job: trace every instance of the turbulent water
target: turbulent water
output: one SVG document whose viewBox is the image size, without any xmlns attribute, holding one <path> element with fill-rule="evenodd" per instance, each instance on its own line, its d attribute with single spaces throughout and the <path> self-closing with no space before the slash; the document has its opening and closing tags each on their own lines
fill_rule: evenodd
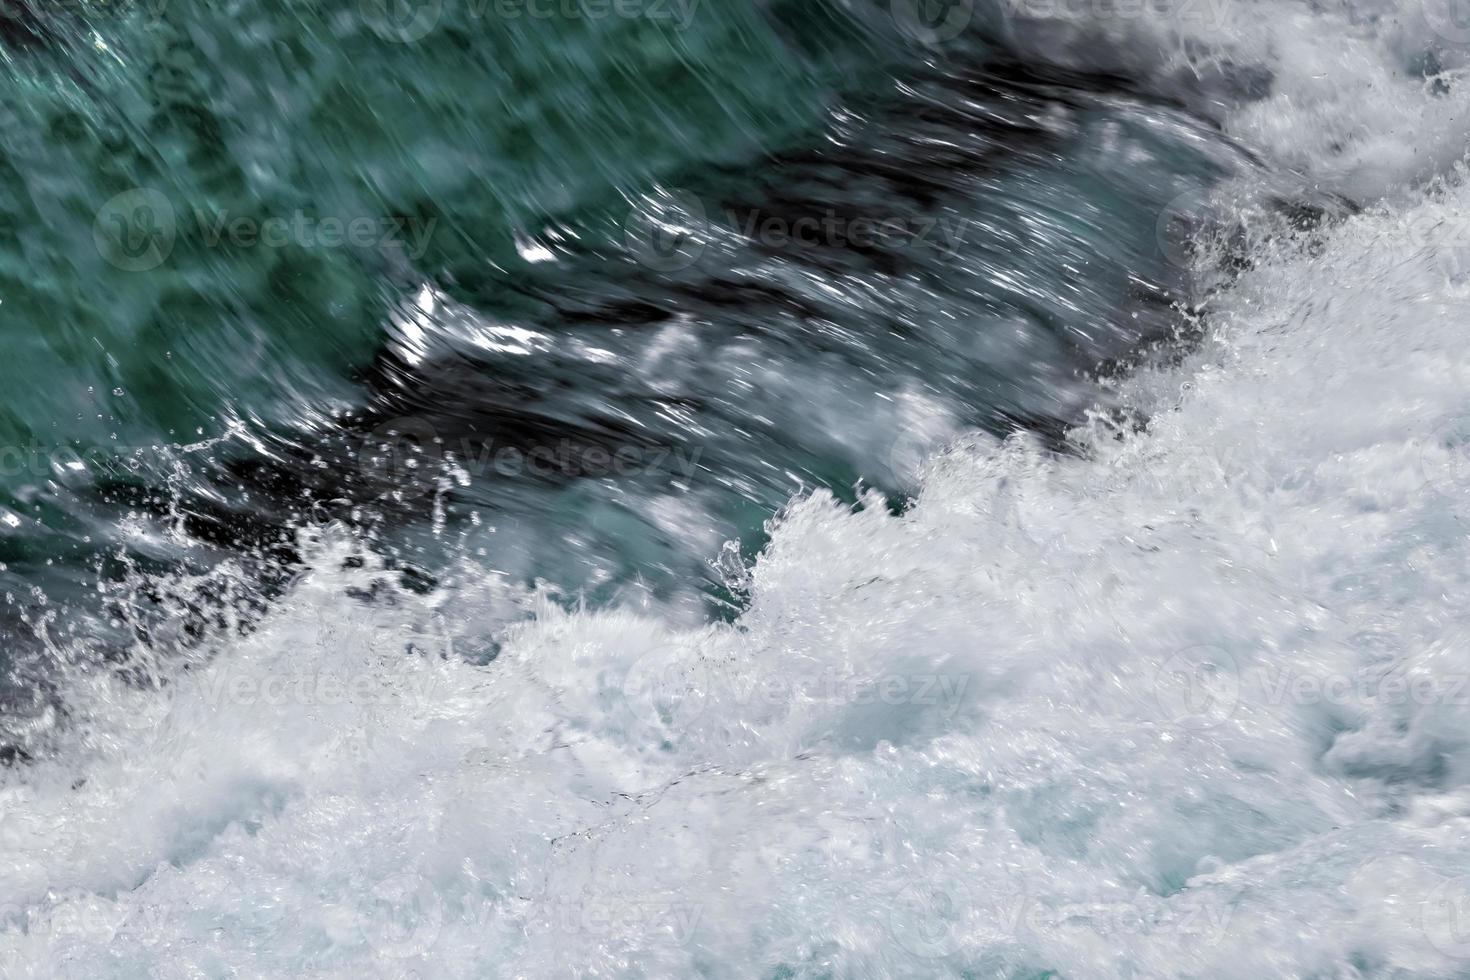
<svg viewBox="0 0 1470 980">
<path fill-rule="evenodd" d="M 90 4 L 0 0 L 0 312 L 10 344 L 0 366 L 0 664 L 0 976 L 1458 977 L 1470 975 L 1470 539 L 1470 185 L 1470 20 L 1456 2 L 1306 4 L 1280 0 L 765 2 L 494 0 Z"/>
</svg>

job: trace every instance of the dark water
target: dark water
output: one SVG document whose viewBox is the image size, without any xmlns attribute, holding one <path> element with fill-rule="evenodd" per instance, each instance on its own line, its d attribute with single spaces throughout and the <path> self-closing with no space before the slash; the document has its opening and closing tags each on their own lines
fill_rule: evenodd
<svg viewBox="0 0 1470 980">
<path fill-rule="evenodd" d="M 8 396 L 0 412 L 0 578 L 10 594 L 7 629 L 28 691 L 49 636 L 115 660 L 135 641 L 184 644 L 211 628 L 241 628 L 295 572 L 297 529 L 336 521 L 359 528 L 416 588 L 432 589 L 451 556 L 600 605 L 649 596 L 696 619 L 739 606 L 738 557 L 760 549 L 766 521 L 795 493 L 824 486 L 846 499 L 873 485 L 899 506 L 925 456 L 961 430 L 1032 431 L 1051 444 L 1100 397 L 1094 371 L 1170 334 L 1184 290 L 1170 211 L 1244 159 L 1207 124 L 1113 76 L 1068 74 L 1015 60 L 976 23 L 945 41 L 884 5 L 735 4 L 669 11 L 515 17 L 448 3 L 429 19 L 386 22 L 369 8 L 258 1 L 225 5 L 28 8 L 6 24 L 0 297 L 11 345 L 0 372 Z M 247 575 L 215 583 L 210 572 L 226 561 Z"/>
<path fill-rule="evenodd" d="M 1467 540 L 1470 506 L 1464 146 L 1470 33 L 1444 4 L 1053 0 L 370 0 L 0 1 L 0 651 L 0 977 L 1258 977 L 1461 977 L 1470 958 Z"/>
</svg>

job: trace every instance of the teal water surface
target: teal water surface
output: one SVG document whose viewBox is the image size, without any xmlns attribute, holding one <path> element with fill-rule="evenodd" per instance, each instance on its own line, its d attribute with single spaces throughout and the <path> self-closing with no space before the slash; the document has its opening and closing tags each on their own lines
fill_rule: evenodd
<svg viewBox="0 0 1470 980">
<path fill-rule="evenodd" d="M 1122 79 L 1060 75 L 1011 61 L 980 32 L 922 32 L 900 4 L 719 3 L 527 8 L 451 2 L 409 7 L 248 0 L 235 3 L 29 6 L 6 33 L 0 310 L 11 343 L 0 365 L 0 557 L 19 636 L 81 621 L 56 610 L 90 608 L 93 586 L 246 556 L 265 567 L 290 566 L 294 526 L 337 519 L 363 527 L 427 584 L 456 552 L 512 576 L 610 603 L 630 585 L 705 613 L 737 599 L 716 560 L 723 544 L 758 549 L 765 521 L 795 494 L 822 486 L 848 498 L 864 483 L 902 494 L 923 456 L 963 429 L 1031 429 L 1052 440 L 1099 395 L 1088 373 L 1171 328 L 1180 270 L 1159 236 L 1172 204 L 1238 163 L 1236 152 L 1205 124 L 1131 93 Z M 136 625 L 137 585 L 125 584 L 123 607 L 93 624 L 114 643 Z"/>
</svg>

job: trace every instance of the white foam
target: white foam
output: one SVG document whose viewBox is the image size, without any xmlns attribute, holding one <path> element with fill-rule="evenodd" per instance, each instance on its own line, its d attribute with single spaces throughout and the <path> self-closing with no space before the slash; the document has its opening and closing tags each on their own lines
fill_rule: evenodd
<svg viewBox="0 0 1470 980">
<path fill-rule="evenodd" d="M 1093 423 L 1074 458 L 975 437 L 930 463 L 917 505 L 897 518 L 875 502 L 853 512 L 820 495 L 795 503 L 749 576 L 750 608 L 734 623 L 675 630 L 653 610 L 567 614 L 463 567 L 456 586 L 423 598 L 382 584 L 372 604 L 353 599 L 379 572 L 340 567 L 349 544 L 329 538 L 313 546 L 314 567 L 253 635 L 172 675 L 161 693 L 84 675 L 66 693 L 75 720 L 52 758 L 5 774 L 0 799 L 0 970 L 6 976 L 882 976 L 989 975 L 1142 976 L 1462 976 L 1470 962 L 1470 733 L 1470 623 L 1462 600 L 1470 573 L 1470 361 L 1464 356 L 1470 297 L 1463 275 L 1470 192 L 1453 186 L 1395 210 L 1373 210 L 1327 232 L 1318 246 L 1279 242 L 1215 304 L 1208 342 L 1182 366 L 1132 377 L 1118 394 L 1152 419 L 1142 434 Z M 1437 97 L 1398 84 L 1383 100 L 1322 89 L 1297 118 L 1304 159 L 1357 98 L 1361 135 L 1326 180 L 1383 189 L 1418 173 L 1380 128 L 1382 107 L 1400 99 L 1402 120 L 1434 129 Z M 1266 24 L 1352 66 L 1362 50 L 1399 51 L 1400 36 L 1331 36 L 1346 15 Z M 529 603 L 538 617 L 512 629 L 493 664 L 470 667 L 446 648 Z M 1286 89 L 1230 122 L 1287 152 L 1289 131 L 1273 122 L 1305 89 Z M 1403 144 L 1441 162 L 1455 139 L 1437 129 Z M 1311 78 L 1311 59 L 1293 54 L 1278 77 Z"/>
<path fill-rule="evenodd" d="M 1195 110 L 1218 120 L 1226 132 L 1263 152 L 1275 165 L 1299 171 L 1323 190 L 1337 191 L 1365 203 L 1418 186 L 1464 157 L 1470 136 L 1465 70 L 1470 64 L 1470 24 L 1454 0 L 1357 0 L 1328 5 L 1286 0 L 1009 0 L 1001 5 L 1004 36 L 1015 49 L 1033 59 L 1084 69 L 1106 69 L 1150 78 L 1161 93 L 1188 101 Z"/>
</svg>

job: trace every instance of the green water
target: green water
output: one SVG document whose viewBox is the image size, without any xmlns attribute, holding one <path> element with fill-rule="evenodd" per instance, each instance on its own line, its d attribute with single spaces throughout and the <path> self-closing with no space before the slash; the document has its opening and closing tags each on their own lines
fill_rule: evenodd
<svg viewBox="0 0 1470 980">
<path fill-rule="evenodd" d="M 1171 265 L 1159 248 L 1158 223 L 1170 200 L 1221 173 L 1218 139 L 1181 114 L 1116 92 L 1111 78 L 1032 77 L 1025 65 L 994 66 L 980 24 L 940 44 L 916 34 L 901 2 L 663 3 L 522 8 L 475 1 L 394 6 L 238 0 L 232 3 L 40 5 L 4 32 L 0 129 L 0 321 L 10 341 L 0 371 L 0 581 L 33 599 L 10 610 L 28 622 L 106 582 L 188 568 L 201 573 L 238 552 L 289 563 L 292 528 L 310 516 L 377 528 L 375 540 L 431 582 L 452 556 L 610 602 L 632 584 L 694 603 L 738 601 L 711 563 L 727 540 L 757 550 L 767 521 L 792 495 L 823 487 L 846 499 L 875 484 L 900 502 L 921 457 L 964 428 L 1062 430 L 1094 397 L 1086 372 L 1168 326 Z M 557 445 L 569 438 L 608 454 L 628 449 L 685 463 L 626 474 L 508 474 L 466 464 L 498 447 Z M 630 236 L 641 216 L 694 200 L 705 226 L 688 263 L 642 253 Z M 825 241 L 812 247 L 762 231 L 820 221 L 942 229 L 929 244 Z M 437 443 L 424 469 L 373 473 L 374 439 L 399 440 L 395 418 Z"/>
<path fill-rule="evenodd" d="M 434 30 L 412 43 L 398 41 L 357 4 L 255 3 L 67 6 L 41 15 L 52 40 L 6 52 L 0 177 L 0 295 L 8 346 L 1 368 L 0 444 L 19 446 L 139 447 L 218 434 L 228 412 L 286 426 L 334 401 L 352 399 L 351 375 L 375 354 L 388 305 L 426 273 L 482 295 L 518 272 L 513 233 L 584 209 L 614 206 L 619 194 L 706 164 L 739 161 L 799 138 L 819 123 L 834 90 L 878 68 L 878 39 L 825 4 L 703 3 L 687 17 L 496 17 L 495 8 L 450 3 Z M 220 224 L 296 220 L 370 223 L 357 243 L 296 231 L 271 246 L 217 235 Z M 139 191 L 156 195 L 159 226 L 173 229 L 166 259 L 129 257 L 114 222 L 132 220 Z"/>
</svg>

